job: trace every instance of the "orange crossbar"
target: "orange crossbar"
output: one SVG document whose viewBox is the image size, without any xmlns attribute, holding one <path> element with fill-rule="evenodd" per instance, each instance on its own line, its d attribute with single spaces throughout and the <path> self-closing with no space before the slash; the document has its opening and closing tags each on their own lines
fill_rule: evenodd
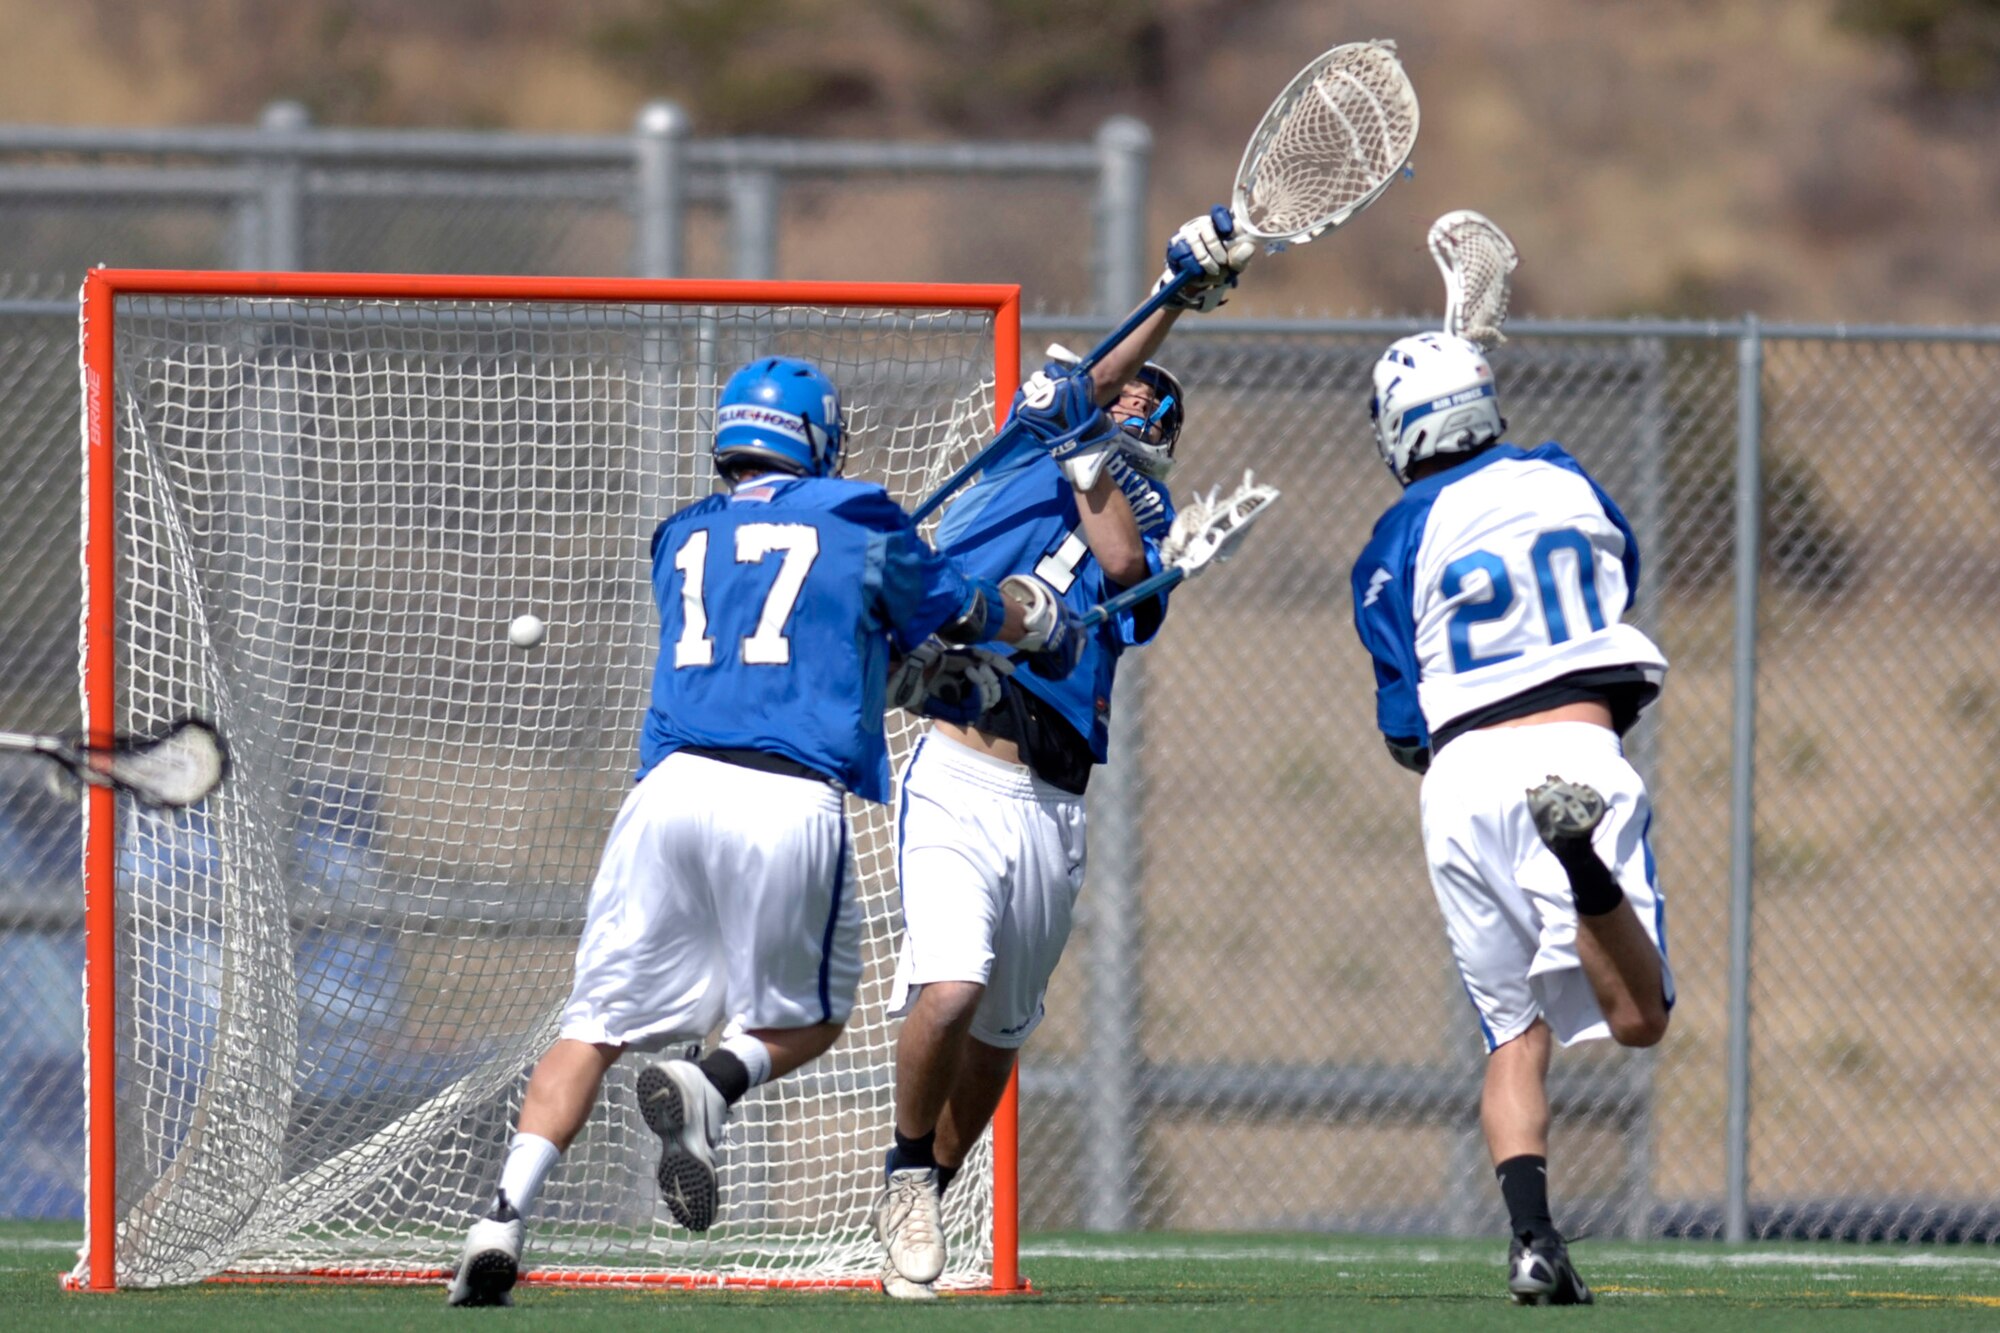
<svg viewBox="0 0 2000 1333">
<path fill-rule="evenodd" d="M 995 316 L 996 429 L 1003 422 L 1020 375 L 1019 285 L 251 272 L 115 269 L 99 267 L 86 275 L 81 305 L 86 463 L 84 686 L 85 725 L 92 744 L 109 744 L 117 723 L 115 609 L 116 567 L 113 335 L 116 299 L 121 295 L 578 302 L 960 309 L 989 309 Z M 84 875 L 86 949 L 87 1291 L 115 1291 L 116 1179 L 117 992 L 115 796 L 109 789 L 92 787 L 87 794 Z M 994 1292 L 1032 1290 L 1018 1278 L 1017 1084 L 1012 1082 L 995 1119 Z M 653 1275 L 619 1281 L 621 1285 L 729 1285 L 725 1280 Z M 323 1269 L 305 1276 L 324 1281 L 401 1280 L 358 1270 Z M 772 1279 L 752 1283 L 765 1286 L 855 1285 Z M 606 1279 L 529 1276 L 528 1280 L 596 1283 Z"/>
</svg>

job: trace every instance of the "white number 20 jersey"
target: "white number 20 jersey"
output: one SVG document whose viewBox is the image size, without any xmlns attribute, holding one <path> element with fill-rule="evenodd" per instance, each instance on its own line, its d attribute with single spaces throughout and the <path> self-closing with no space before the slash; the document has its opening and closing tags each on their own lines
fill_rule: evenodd
<svg viewBox="0 0 2000 1333">
<path fill-rule="evenodd" d="M 1379 727 L 1398 744 L 1424 745 L 1452 721 L 1579 672 L 1633 667 L 1657 685 L 1668 666 L 1658 647 L 1637 628 L 1620 622 L 1638 585 L 1639 556 L 1633 531 L 1613 501 L 1560 445 L 1547 443 L 1530 450 L 1498 444 L 1459 466 L 1411 484 L 1377 525 L 1352 574 L 1356 628 L 1376 663 Z"/>
</svg>

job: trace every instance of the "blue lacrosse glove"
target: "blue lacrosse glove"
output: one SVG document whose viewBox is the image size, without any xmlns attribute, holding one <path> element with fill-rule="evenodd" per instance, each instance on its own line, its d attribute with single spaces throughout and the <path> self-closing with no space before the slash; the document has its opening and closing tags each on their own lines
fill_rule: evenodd
<svg viewBox="0 0 2000 1333">
<path fill-rule="evenodd" d="M 1026 381 L 1015 397 L 1010 424 L 1028 433 L 1059 465 L 1081 454 L 1107 452 L 1119 443 L 1119 428 L 1095 401 L 1095 388 L 1088 374 L 1080 374 L 1057 360 L 1049 362 Z"/>
</svg>

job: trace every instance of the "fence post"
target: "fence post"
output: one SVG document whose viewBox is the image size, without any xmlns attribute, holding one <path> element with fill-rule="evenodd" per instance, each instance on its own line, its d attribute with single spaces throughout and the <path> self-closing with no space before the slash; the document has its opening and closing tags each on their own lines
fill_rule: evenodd
<svg viewBox="0 0 2000 1333">
<path fill-rule="evenodd" d="M 731 276 L 738 279 L 769 280 L 777 275 L 779 187 L 777 173 L 766 170 L 739 170 L 731 172 L 728 179 L 731 261 Z"/>
<path fill-rule="evenodd" d="M 1144 682 L 1139 653 L 1121 660 L 1115 693 L 1108 762 L 1093 780 L 1086 910 L 1090 927 L 1089 1045 L 1084 1162 L 1087 1175 L 1083 1222 L 1091 1231 L 1120 1232 L 1134 1229 L 1137 1217 L 1139 1107 L 1138 1088 L 1141 1066 L 1141 900 L 1143 819 L 1139 787 L 1142 769 Z M 1147 277 L 1144 250 L 1146 176 L 1152 134 L 1141 121 L 1114 116 L 1099 129 L 1098 264 L 1095 280 L 1098 314 L 1115 321 L 1140 300 Z"/>
<path fill-rule="evenodd" d="M 1755 834 L 1754 821 L 1757 632 L 1761 547 L 1761 379 L 1763 352 L 1760 329 L 1754 315 L 1749 317 L 1738 345 L 1739 370 L 1735 513 L 1735 576 L 1730 857 L 1731 875 L 1727 1080 L 1725 1240 L 1739 1242 L 1749 1239 L 1748 1184 L 1752 927 Z"/>
<path fill-rule="evenodd" d="M 1097 314 L 1109 320 L 1117 320 L 1140 301 L 1150 274 L 1147 258 L 1146 203 L 1152 136 L 1147 124 L 1133 117 L 1120 115 L 1105 120 L 1094 137 L 1100 163 L 1095 216 L 1098 236 L 1094 280 Z"/>
<path fill-rule="evenodd" d="M 1657 642 L 1663 637 L 1659 624 L 1665 599 L 1665 576 L 1673 556 L 1666 543 L 1670 485 L 1667 458 L 1669 424 L 1665 344 L 1657 337 L 1632 339 L 1640 380 L 1640 406 L 1635 429 L 1638 481 L 1635 506 L 1628 511 L 1640 549 L 1653 575 L 1652 588 L 1634 608 L 1633 622 Z M 1629 1050 L 1622 1058 L 1630 1063 L 1637 1102 L 1626 1135 L 1626 1166 L 1623 1182 L 1623 1235 L 1633 1241 L 1650 1238 L 1653 1221 L 1653 1168 L 1656 1126 L 1658 1050 Z M 1652 792 L 1658 792 L 1660 708 L 1656 706 L 1645 713 L 1627 737 L 1627 755 Z M 1658 829 L 1652 834 L 1654 856 L 1660 854 Z"/>
<path fill-rule="evenodd" d="M 297 271 L 303 266 L 303 170 L 298 157 L 273 152 L 258 162 L 260 222 L 256 266 L 266 271 Z M 269 103 L 260 114 L 259 128 L 273 134 L 292 134 L 310 127 L 310 113 L 302 103 L 286 100 Z"/>
<path fill-rule="evenodd" d="M 675 102 L 660 100 L 647 103 L 636 118 L 633 139 L 634 171 L 634 276 L 646 278 L 682 276 L 684 264 L 686 148 L 691 120 Z"/>
</svg>

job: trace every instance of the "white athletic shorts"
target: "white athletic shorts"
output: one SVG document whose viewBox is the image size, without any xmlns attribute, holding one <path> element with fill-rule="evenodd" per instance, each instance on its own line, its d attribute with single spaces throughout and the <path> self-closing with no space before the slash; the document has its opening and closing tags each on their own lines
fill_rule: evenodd
<svg viewBox="0 0 2000 1333">
<path fill-rule="evenodd" d="M 759 771 L 678 751 L 661 761 L 629 794 L 616 818 L 592 889 L 571 992 L 561 1017 L 562 1037 L 647 1050 L 700 1040 L 726 1020 L 748 1029 L 789 1029 L 847 1020 L 860 974 L 859 916 L 842 795 L 824 781 Z"/>
<path fill-rule="evenodd" d="M 1001 1049 L 1020 1048 L 1042 1019 L 1044 995 L 1071 931 L 1074 908 L 1085 874 L 1084 800 L 1038 779 L 1024 766 L 995 759 L 933 732 L 921 740 L 899 776 L 898 867 L 906 932 L 888 1008 L 892 1016 L 903 1015 L 923 984 L 962 980 L 986 986 L 970 1030 L 974 1039 Z"/>
<path fill-rule="evenodd" d="M 1594 838 L 1595 849 L 1613 871 L 1644 929 L 1662 953 L 1663 985 L 1671 1006 L 1674 986 L 1666 964 L 1665 916 L 1649 840 L 1651 805 L 1642 778 L 1625 759 L 1619 738 L 1611 730 L 1584 722 L 1472 730 L 1441 749 L 1422 783 L 1422 829 L 1432 882 L 1460 974 L 1477 1013 L 1489 1052 L 1519 1035 L 1541 1016 L 1563 1046 L 1609 1036 L 1608 1027 L 1579 964 L 1576 941 L 1577 920 L 1567 874 L 1536 832 L 1525 793 L 1555 775 L 1596 788 L 1610 807 Z"/>
</svg>

